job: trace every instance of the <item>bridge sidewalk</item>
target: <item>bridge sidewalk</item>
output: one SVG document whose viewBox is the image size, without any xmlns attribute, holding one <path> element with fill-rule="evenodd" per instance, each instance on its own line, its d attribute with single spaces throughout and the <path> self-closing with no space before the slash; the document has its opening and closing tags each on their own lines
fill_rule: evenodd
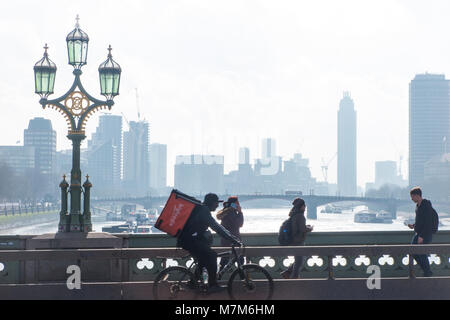
<svg viewBox="0 0 450 320">
<path fill-rule="evenodd" d="M 321 279 L 275 280 L 274 300 L 411 300 L 450 300 L 450 277 L 435 277 L 431 278 L 382 278 L 380 283 L 381 289 L 367 289 L 367 279 L 363 278 L 355 279 L 337 279 L 333 280 Z M 0 300 L 6 300 L 125 300 L 152 300 L 152 288 L 153 282 L 131 282 L 99 283 L 82 283 L 81 289 L 68 290 L 66 283 L 42 284 L 12 284 L 0 285 Z M 209 295 L 199 295 L 199 300 L 228 300 L 227 291 Z"/>
</svg>

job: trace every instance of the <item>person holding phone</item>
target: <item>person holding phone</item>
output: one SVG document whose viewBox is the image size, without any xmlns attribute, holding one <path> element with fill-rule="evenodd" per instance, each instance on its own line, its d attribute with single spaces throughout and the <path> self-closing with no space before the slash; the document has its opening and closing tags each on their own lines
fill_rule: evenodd
<svg viewBox="0 0 450 320">
<path fill-rule="evenodd" d="M 224 208 L 217 213 L 217 219 L 221 221 L 221 225 L 229 231 L 232 235 L 241 240 L 240 229 L 243 225 L 244 221 L 243 215 L 241 207 L 239 203 L 238 197 L 232 196 L 223 204 Z M 229 259 L 226 257 L 222 257 L 220 263 L 220 269 L 222 269 L 227 263 Z M 222 237 L 221 242 L 221 246 L 229 246 L 232 244 L 227 240 Z"/>
</svg>

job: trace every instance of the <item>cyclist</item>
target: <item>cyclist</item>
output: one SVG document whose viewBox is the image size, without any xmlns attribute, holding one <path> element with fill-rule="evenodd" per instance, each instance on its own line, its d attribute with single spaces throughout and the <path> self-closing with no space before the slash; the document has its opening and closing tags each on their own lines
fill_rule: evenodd
<svg viewBox="0 0 450 320">
<path fill-rule="evenodd" d="M 211 249 L 212 240 L 212 236 L 208 229 L 209 227 L 222 237 L 229 241 L 233 244 L 238 246 L 242 245 L 241 241 L 222 226 L 212 217 L 211 212 L 215 211 L 221 201 L 216 194 L 210 193 L 205 195 L 203 203 L 195 208 L 185 225 L 177 241 L 177 246 L 189 251 L 192 256 L 198 261 L 198 267 L 197 272 L 201 271 L 205 267 L 208 272 L 209 285 L 208 292 L 217 292 L 226 288 L 217 284 L 217 253 Z"/>
</svg>

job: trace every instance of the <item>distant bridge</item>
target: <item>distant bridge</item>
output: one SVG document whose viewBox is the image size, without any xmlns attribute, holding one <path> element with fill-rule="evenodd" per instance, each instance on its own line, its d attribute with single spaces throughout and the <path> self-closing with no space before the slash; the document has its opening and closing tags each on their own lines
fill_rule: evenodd
<svg viewBox="0 0 450 320">
<path fill-rule="evenodd" d="M 360 202 L 366 204 L 374 204 L 390 213 L 395 220 L 397 213 L 397 207 L 402 205 L 411 204 L 410 200 L 390 198 L 351 197 L 343 196 L 331 196 L 309 195 L 301 195 L 300 197 L 305 200 L 307 207 L 307 219 L 317 219 L 317 207 L 320 206 L 332 203 L 348 201 L 355 202 Z M 149 196 L 147 197 L 135 197 L 113 198 L 104 198 L 92 200 L 94 202 L 129 202 L 141 204 L 146 208 L 157 207 L 164 205 L 169 197 L 167 196 L 161 196 L 155 197 Z M 291 202 L 297 195 L 269 194 L 244 194 L 242 195 L 237 195 L 240 201 L 243 202 L 252 200 L 269 199 L 283 200 Z M 231 195 L 219 195 L 219 199 L 226 199 Z M 198 197 L 199 200 L 203 200 L 203 198 Z"/>
</svg>

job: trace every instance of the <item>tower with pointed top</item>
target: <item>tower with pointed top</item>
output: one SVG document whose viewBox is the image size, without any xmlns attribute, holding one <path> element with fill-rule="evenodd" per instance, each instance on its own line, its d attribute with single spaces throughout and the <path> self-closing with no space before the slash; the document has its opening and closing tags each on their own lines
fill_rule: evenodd
<svg viewBox="0 0 450 320">
<path fill-rule="evenodd" d="M 340 196 L 355 196 L 357 193 L 357 139 L 356 112 L 354 107 L 354 103 L 349 92 L 344 92 L 343 97 L 340 102 L 338 113 L 338 131 L 337 176 L 338 192 Z"/>
</svg>

